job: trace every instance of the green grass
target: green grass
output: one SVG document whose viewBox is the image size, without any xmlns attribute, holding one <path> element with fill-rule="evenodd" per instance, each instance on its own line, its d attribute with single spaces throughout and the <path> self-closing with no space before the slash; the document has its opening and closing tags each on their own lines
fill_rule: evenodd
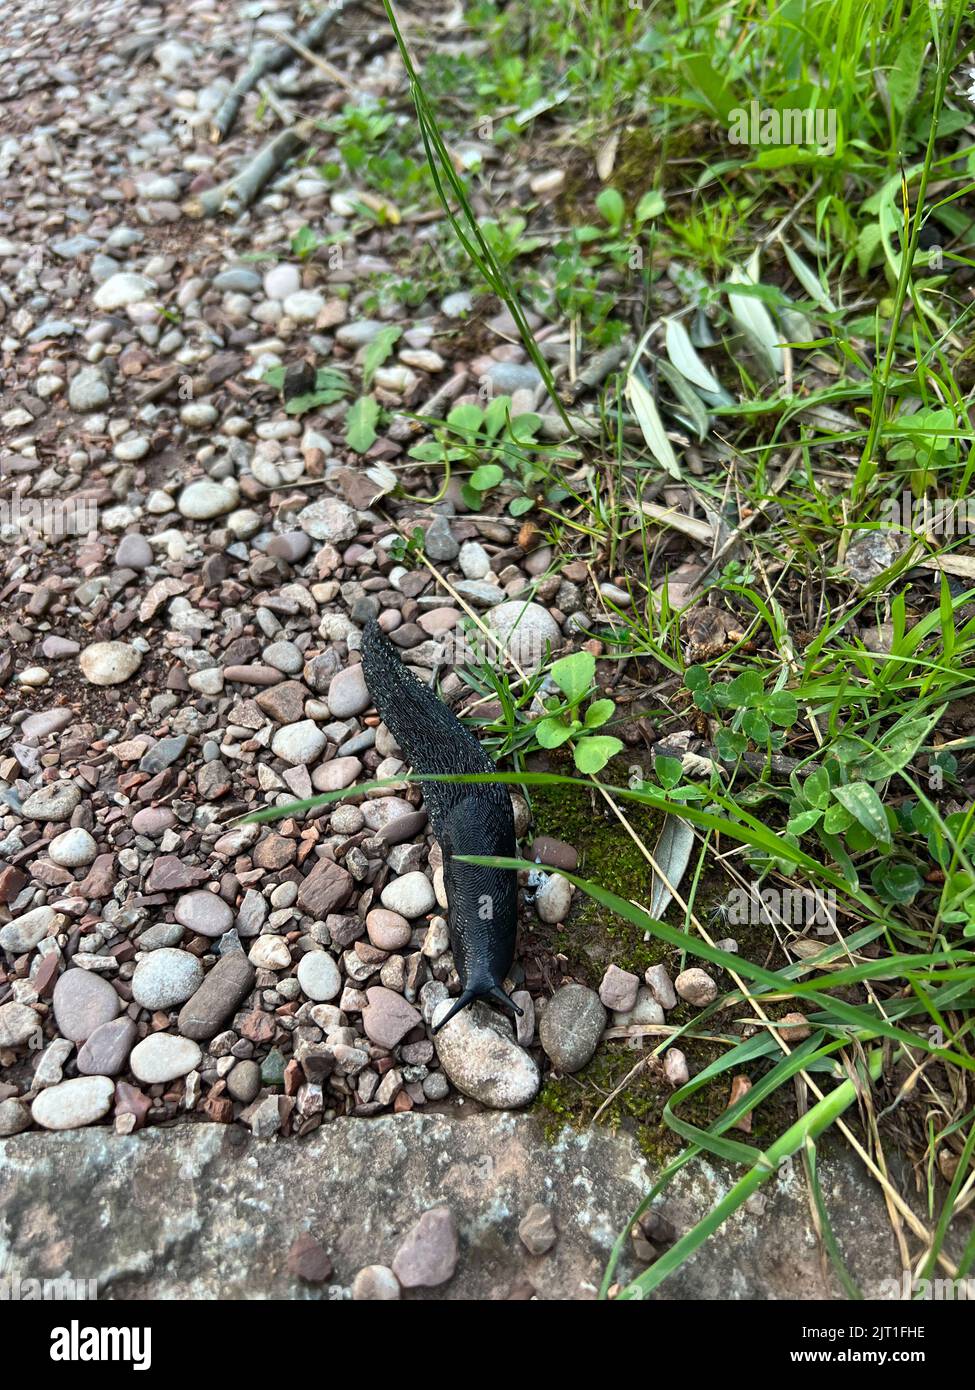
<svg viewBox="0 0 975 1390">
<path fill-rule="evenodd" d="M 406 71 L 416 120 L 411 136 L 382 112 L 334 117 L 334 175 L 403 205 L 443 210 L 442 229 L 418 250 L 402 227 L 387 231 L 405 266 L 375 288 L 419 310 L 459 284 L 505 304 L 565 432 L 568 451 L 553 450 L 536 425 L 512 440 L 509 418 L 428 420 L 412 461 L 397 467 L 399 502 L 434 500 L 458 472 L 472 504 L 527 520 L 554 550 L 550 576 L 574 559 L 625 588 L 627 603 L 586 597 L 600 662 L 589 698 L 614 701 L 610 736 L 643 719 L 657 739 L 691 729 L 708 763 L 663 759 L 628 786 L 599 772 L 606 806 L 684 819 L 698 832 L 694 883 L 659 922 L 629 900 L 642 891 L 630 881 L 611 893 L 594 864 L 577 887 L 654 949 L 709 962 L 733 981 L 716 1002 L 652 1048 L 655 1057 L 743 1013 L 761 1021 L 755 1036 L 731 1041 L 653 1114 L 683 1146 L 643 1204 L 655 1202 L 682 1165 L 705 1153 L 742 1169 L 724 1202 L 623 1290 L 614 1287 L 623 1231 L 602 1289 L 628 1299 L 654 1291 L 789 1157 L 800 1157 L 839 1292 L 857 1298 L 823 1200 L 816 1155 L 829 1135 L 855 1146 L 904 1223 L 916 1269 L 966 1273 L 975 1259 L 975 1240 L 954 1264 L 946 1251 L 975 1184 L 972 1031 L 975 1021 L 975 732 L 966 715 L 975 694 L 975 556 L 967 533 L 899 532 L 888 520 L 898 500 L 967 503 L 974 467 L 971 273 L 975 265 L 975 115 L 965 95 L 974 39 L 963 2 L 788 0 L 781 4 L 540 0 L 468 7 L 465 51 L 443 51 L 384 2 Z M 813 969 L 795 946 L 796 932 L 768 929 L 738 957 L 715 949 L 695 890 L 717 859 L 737 880 L 835 893 L 839 924 Z M 527 790 L 581 798 L 596 784 L 536 770 L 551 682 L 489 662 L 462 673 L 473 693 L 499 706 L 478 732 Z M 564 369 L 549 364 L 530 325 L 534 310 L 572 340 L 577 369 L 623 337 L 640 351 L 594 389 L 581 436 Z M 836 145 L 733 142 L 732 123 L 754 103 L 767 116 L 809 107 L 829 117 Z M 883 1174 L 885 1148 L 902 1146 L 927 1183 L 924 1220 Z M 804 1102 L 761 1147 L 726 1136 L 745 1111 L 776 1115 L 798 1085 Z M 668 489 L 712 538 L 688 538 L 647 512 Z M 709 1125 L 698 1106 L 744 1070 L 753 1090 Z M 566 170 L 561 192 L 540 198 L 510 177 L 523 166 Z M 791 1006 L 807 1012 L 813 1036 L 793 1047 L 769 1025 Z M 871 574 L 850 567 L 869 535 L 898 542 Z M 661 593 L 686 559 L 709 564 L 691 593 Z M 695 641 L 696 623 L 717 611 L 731 636 L 710 648 Z M 467 167 L 454 154 L 473 141 L 498 158 Z M 618 1110 L 639 1126 L 643 1093 Z"/>
</svg>

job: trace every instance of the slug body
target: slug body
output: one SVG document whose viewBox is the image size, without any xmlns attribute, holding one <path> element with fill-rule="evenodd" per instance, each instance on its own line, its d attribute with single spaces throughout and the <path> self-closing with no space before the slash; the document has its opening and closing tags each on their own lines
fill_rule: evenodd
<svg viewBox="0 0 975 1390">
<path fill-rule="evenodd" d="M 423 792 L 433 830 L 442 850 L 451 946 L 463 993 L 438 1028 L 476 998 L 486 998 L 520 1013 L 504 993 L 503 982 L 513 960 L 517 922 L 516 876 L 515 871 L 458 863 L 455 854 L 515 856 L 514 812 L 504 784 L 460 784 L 424 782 Z M 494 773 L 495 765 L 470 731 L 464 728 L 442 700 L 405 668 L 397 651 L 374 620 L 368 623 L 362 637 L 362 664 L 367 686 L 375 707 L 416 773 Z"/>
</svg>

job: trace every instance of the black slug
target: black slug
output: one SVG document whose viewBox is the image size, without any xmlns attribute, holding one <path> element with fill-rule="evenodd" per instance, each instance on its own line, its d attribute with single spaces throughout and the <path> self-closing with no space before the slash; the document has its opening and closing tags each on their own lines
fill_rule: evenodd
<svg viewBox="0 0 975 1390">
<path fill-rule="evenodd" d="M 517 1013 L 521 1012 L 504 993 L 503 982 L 514 956 L 517 912 L 515 871 L 455 862 L 454 854 L 514 856 L 516 850 L 512 804 L 504 784 L 460 784 L 424 782 L 423 792 L 433 830 L 442 849 L 451 947 L 463 991 L 438 1029 L 476 998 L 487 998 Z M 367 623 L 362 637 L 362 664 L 367 686 L 375 707 L 416 773 L 494 773 L 493 760 L 435 693 L 405 668 L 397 651 L 375 621 Z"/>
</svg>

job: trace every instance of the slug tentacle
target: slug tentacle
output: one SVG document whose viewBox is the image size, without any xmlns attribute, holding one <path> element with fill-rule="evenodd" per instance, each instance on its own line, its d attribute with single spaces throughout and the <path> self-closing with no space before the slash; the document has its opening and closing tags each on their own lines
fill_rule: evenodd
<svg viewBox="0 0 975 1390">
<path fill-rule="evenodd" d="M 509 794 L 502 784 L 424 783 L 423 792 L 434 833 L 443 850 L 448 923 L 452 951 L 463 991 L 438 1029 L 476 998 L 485 998 L 520 1013 L 504 993 L 503 982 L 514 956 L 517 914 L 516 877 L 513 871 L 459 863 L 456 854 L 511 856 L 516 852 L 513 813 Z M 368 622 L 363 632 L 362 663 L 368 689 L 377 710 L 416 773 L 482 773 L 494 771 L 494 763 L 469 730 L 465 729 L 442 701 L 405 668 L 398 653 L 375 621 Z"/>
</svg>

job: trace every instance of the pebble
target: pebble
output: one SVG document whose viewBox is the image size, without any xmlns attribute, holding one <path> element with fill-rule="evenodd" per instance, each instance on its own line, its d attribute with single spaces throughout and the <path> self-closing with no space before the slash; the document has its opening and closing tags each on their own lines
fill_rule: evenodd
<svg viewBox="0 0 975 1390">
<path fill-rule="evenodd" d="M 366 990 L 367 1004 L 362 1013 L 362 1021 L 367 1037 L 379 1047 L 395 1048 L 410 1030 L 421 1022 L 421 1015 L 408 1001 L 392 990 L 377 985 Z"/>
<path fill-rule="evenodd" d="M 327 746 L 328 741 L 326 736 L 313 720 L 304 720 L 299 722 L 282 726 L 275 732 L 271 745 L 272 752 L 278 757 L 293 766 L 306 765 L 315 762 Z"/>
<path fill-rule="evenodd" d="M 378 949 L 388 951 L 400 950 L 409 945 L 412 937 L 412 930 L 406 918 L 397 913 L 384 908 L 375 908 L 368 912 L 366 918 L 366 929 L 370 941 Z"/>
<path fill-rule="evenodd" d="M 434 1042 L 441 1065 L 454 1085 L 465 1094 L 491 1108 L 514 1109 L 522 1107 L 534 1100 L 540 1086 L 540 1075 L 534 1060 L 515 1040 L 508 1020 L 477 1001 L 460 1012 L 435 1035 Z M 445 1017 L 456 1001 L 449 999 L 438 1004 L 431 1021 L 435 1028 Z"/>
<path fill-rule="evenodd" d="M 227 1080 L 227 1089 L 232 1098 L 244 1104 L 249 1104 L 255 1100 L 259 1092 L 261 1084 L 260 1066 L 252 1060 L 246 1059 L 237 1063 L 229 1074 Z"/>
<path fill-rule="evenodd" d="M 561 644 L 561 634 L 558 626 L 549 612 L 538 604 L 514 601 L 502 603 L 491 609 L 487 616 L 487 624 L 500 638 L 515 661 L 526 670 L 536 670 L 546 659 L 546 653 L 550 649 L 554 652 Z"/>
<path fill-rule="evenodd" d="M 116 566 L 141 571 L 149 567 L 153 562 L 154 557 L 151 545 L 140 533 L 128 533 L 122 537 L 115 553 L 114 562 Z"/>
<path fill-rule="evenodd" d="M 255 976 L 255 969 L 242 950 L 232 950 L 221 955 L 206 975 L 198 990 L 183 1007 L 178 1017 L 178 1027 L 181 1034 L 197 1041 L 206 1041 L 214 1036 L 227 1018 L 233 1013 L 253 987 Z"/>
<path fill-rule="evenodd" d="M 465 578 L 469 580 L 483 580 L 490 572 L 490 559 L 484 547 L 475 541 L 466 541 L 460 547 L 458 564 Z"/>
<path fill-rule="evenodd" d="M 670 1047 L 665 1055 L 663 1063 L 665 1075 L 670 1084 L 676 1088 L 686 1084 L 689 1080 L 689 1071 L 686 1056 L 680 1049 Z"/>
<path fill-rule="evenodd" d="M 236 267 L 218 273 L 212 281 L 214 289 L 224 293 L 239 293 L 249 295 L 256 293 L 262 287 L 262 280 L 256 271 L 241 267 Z"/>
<path fill-rule="evenodd" d="M 93 1032 L 79 1050 L 77 1060 L 78 1071 L 86 1075 L 115 1076 L 124 1070 L 130 1053 L 138 1037 L 138 1029 L 132 1019 L 122 1016 L 102 1025 Z"/>
<path fill-rule="evenodd" d="M 124 271 L 113 275 L 99 286 L 93 296 L 93 302 L 96 308 L 110 311 L 143 302 L 156 288 L 155 282 L 142 275 Z"/>
<path fill-rule="evenodd" d="M 93 412 L 106 405 L 110 397 L 110 387 L 104 372 L 96 366 L 86 366 L 76 373 L 70 382 L 68 389 L 68 401 L 72 409 L 81 413 Z"/>
<path fill-rule="evenodd" d="M 312 781 L 315 790 L 321 792 L 340 790 L 350 786 L 356 781 L 362 770 L 362 762 L 356 757 L 340 757 L 318 766 L 313 772 Z M 335 813 L 333 812 L 332 823 L 334 829 L 338 830 L 335 820 Z"/>
<path fill-rule="evenodd" d="M 97 852 L 97 845 L 91 834 L 82 827 L 74 827 L 54 837 L 47 846 L 48 856 L 54 864 L 67 868 L 76 868 L 89 864 L 95 859 Z"/>
<path fill-rule="evenodd" d="M 296 520 L 299 527 L 315 540 L 337 544 L 354 539 L 358 529 L 355 513 L 350 506 L 336 498 L 323 498 L 308 505 L 298 514 Z"/>
<path fill-rule="evenodd" d="M 459 1253 L 457 1230 L 449 1208 L 442 1206 L 427 1211 L 409 1232 L 397 1250 L 392 1262 L 392 1271 L 402 1288 L 437 1287 L 449 1281 L 456 1269 Z"/>
<path fill-rule="evenodd" d="M 121 999 L 111 984 L 95 972 L 72 967 L 59 977 L 53 993 L 53 1008 L 60 1034 L 74 1042 L 82 1043 L 101 1025 L 114 1019 L 121 1011 Z"/>
<path fill-rule="evenodd" d="M 345 719 L 362 713 L 371 706 L 372 700 L 366 685 L 365 677 L 361 664 L 356 664 L 338 672 L 332 677 L 327 690 L 326 701 L 332 715 L 338 719 Z"/>
<path fill-rule="evenodd" d="M 93 643 L 83 649 L 79 656 L 79 665 L 83 675 L 92 684 L 98 686 L 110 686 L 122 683 L 130 678 L 140 669 L 143 654 L 135 648 L 123 642 L 108 641 Z"/>
<path fill-rule="evenodd" d="M 428 558 L 439 563 L 450 562 L 458 556 L 460 548 L 451 531 L 447 517 L 438 514 L 427 528 L 424 541 L 424 551 Z"/>
<path fill-rule="evenodd" d="M 11 1097 L 0 1101 L 0 1138 L 10 1137 L 23 1131 L 31 1125 L 31 1115 L 26 1105 L 19 1099 Z"/>
<path fill-rule="evenodd" d="M 276 971 L 289 968 L 291 964 L 291 953 L 287 942 L 281 937 L 269 934 L 258 937 L 249 951 L 249 959 L 256 968 Z"/>
<path fill-rule="evenodd" d="M 352 1297 L 354 1301 L 395 1301 L 401 1299 L 401 1288 L 398 1280 L 391 1269 L 382 1265 L 370 1265 L 358 1270 L 352 1285 Z"/>
<path fill-rule="evenodd" d="M 518 1226 L 519 1237 L 531 1255 L 541 1256 L 551 1249 L 557 1241 L 558 1233 L 550 1210 L 543 1203 L 534 1203 L 528 1210 Z"/>
<path fill-rule="evenodd" d="M 571 883 L 560 874 L 552 874 L 547 877 L 535 896 L 534 907 L 541 921 L 553 924 L 565 921 L 570 909 L 573 889 Z"/>
<path fill-rule="evenodd" d="M 38 791 L 32 791 L 24 803 L 24 814 L 27 820 L 66 820 L 81 799 L 81 794 L 73 783 L 50 783 Z"/>
<path fill-rule="evenodd" d="M 325 305 L 324 297 L 314 292 L 299 290 L 287 296 L 283 303 L 285 315 L 299 323 L 313 323 L 321 312 Z"/>
<path fill-rule="evenodd" d="M 630 972 L 624 971 L 612 963 L 606 971 L 599 989 L 599 997 L 604 1006 L 614 1012 L 626 1012 L 632 1009 L 636 1002 L 639 985 L 639 977 Z"/>
<path fill-rule="evenodd" d="M 468 291 L 459 291 L 446 296 L 441 304 L 441 312 L 446 316 L 452 318 L 463 317 L 470 313 L 473 307 L 473 297 Z"/>
<path fill-rule="evenodd" d="M 287 641 L 281 641 L 270 644 L 262 653 L 262 660 L 268 665 L 274 667 L 286 674 L 296 674 L 302 670 L 304 662 L 303 654 L 294 643 Z"/>
<path fill-rule="evenodd" d="M 24 720 L 21 726 L 21 732 L 25 737 L 41 739 L 66 727 L 74 721 L 74 714 L 69 708 L 57 708 L 52 710 L 30 715 Z M 75 654 L 78 649 L 76 645 L 71 652 L 65 654 Z M 45 651 L 45 656 L 51 656 L 51 652 Z"/>
<path fill-rule="evenodd" d="M 218 482 L 211 479 L 202 479 L 189 484 L 181 491 L 177 504 L 180 514 L 187 519 L 199 521 L 208 520 L 222 515 L 233 510 L 239 502 L 239 491 L 234 481 Z"/>
<path fill-rule="evenodd" d="M 230 905 L 217 895 L 205 890 L 195 890 L 180 897 L 176 903 L 174 913 L 176 921 L 193 932 L 210 937 L 222 936 L 233 925 L 234 913 Z"/>
<path fill-rule="evenodd" d="M 297 974 L 298 983 L 307 997 L 317 1002 L 327 1002 L 340 993 L 342 986 L 342 978 L 335 960 L 327 951 L 312 951 L 305 954 L 298 963 Z"/>
<path fill-rule="evenodd" d="M 22 808 L 25 818 L 44 822 L 60 822 L 68 819 L 78 805 L 81 799 L 80 791 L 73 783 L 67 782 L 50 783 L 33 793 L 24 800 Z"/>
<path fill-rule="evenodd" d="M 138 1080 L 147 1085 L 163 1083 L 180 1078 L 199 1067 L 202 1057 L 201 1049 L 195 1041 L 169 1033 L 161 1032 L 150 1035 L 134 1047 L 130 1057 L 130 1068 Z"/>
<path fill-rule="evenodd" d="M 172 811 L 164 807 L 148 807 L 136 812 L 132 820 L 132 829 L 139 834 L 149 836 L 156 836 L 173 827 L 176 823 L 176 819 Z"/>
<path fill-rule="evenodd" d="M 715 982 L 703 969 L 692 967 L 678 975 L 674 983 L 676 994 L 681 998 L 697 1007 L 705 1007 L 717 997 L 718 990 Z"/>
<path fill-rule="evenodd" d="M 372 342 L 386 326 L 383 322 L 369 319 L 361 319 L 343 324 L 337 329 L 335 337 L 337 343 L 344 347 L 357 349 Z"/>
<path fill-rule="evenodd" d="M 263 290 L 266 297 L 271 300 L 283 301 L 300 290 L 301 286 L 301 278 L 299 270 L 292 265 L 282 264 L 273 267 L 265 272 L 263 280 Z"/>
<path fill-rule="evenodd" d="M 429 879 L 421 871 L 414 871 L 403 875 L 387 884 L 381 894 L 381 900 L 384 907 L 406 919 L 413 919 L 424 915 L 432 910 L 436 904 L 436 897 Z"/>
<path fill-rule="evenodd" d="M 650 990 L 654 998 L 665 1011 L 676 1007 L 677 1000 L 672 981 L 668 972 L 663 965 L 657 964 L 647 968 L 644 978 L 647 986 Z"/>
<path fill-rule="evenodd" d="M 41 906 L 31 910 L 12 920 L 0 929 L 0 948 L 15 956 L 33 950 L 47 935 L 56 918 L 56 912 L 49 906 Z"/>
<path fill-rule="evenodd" d="M 631 1009 L 623 1011 L 614 1011 L 613 1021 L 615 1026 L 663 1024 L 665 1020 L 663 1008 L 656 1000 L 650 990 L 641 985 L 637 991 L 635 1003 Z"/>
<path fill-rule="evenodd" d="M 107 1114 L 114 1098 L 115 1085 L 109 1077 L 97 1075 L 71 1079 L 45 1089 L 34 1100 L 30 1110 L 33 1120 L 44 1129 L 59 1131 L 79 1128 L 92 1124 Z"/>
<path fill-rule="evenodd" d="M 13 1001 L 0 1005 L 0 1048 L 17 1048 L 29 1043 L 33 1046 L 40 1036 L 41 1020 L 38 1014 L 28 1005 Z"/>
<path fill-rule="evenodd" d="M 300 1235 L 293 1243 L 287 1256 L 287 1266 L 289 1273 L 309 1284 L 317 1284 L 326 1282 L 331 1278 L 333 1270 L 332 1261 L 321 1244 L 307 1232 Z"/>
<path fill-rule="evenodd" d="M 539 1039 L 545 1052 L 561 1073 L 576 1073 L 591 1060 L 606 1025 L 606 1012 L 599 998 L 594 991 L 580 984 L 570 983 L 559 988 L 548 1002 L 539 1022 Z"/>
<path fill-rule="evenodd" d="M 152 1012 L 159 1010 L 164 1011 L 184 1003 L 196 992 L 203 980 L 204 970 L 198 958 L 188 952 L 171 947 L 160 947 L 137 963 L 131 981 L 132 995 L 136 1003 Z"/>
<path fill-rule="evenodd" d="M 489 367 L 486 374 L 492 388 L 496 393 L 510 395 L 519 390 L 534 390 L 542 381 L 538 368 L 530 364 L 522 364 L 502 361 L 494 363 Z"/>
</svg>

